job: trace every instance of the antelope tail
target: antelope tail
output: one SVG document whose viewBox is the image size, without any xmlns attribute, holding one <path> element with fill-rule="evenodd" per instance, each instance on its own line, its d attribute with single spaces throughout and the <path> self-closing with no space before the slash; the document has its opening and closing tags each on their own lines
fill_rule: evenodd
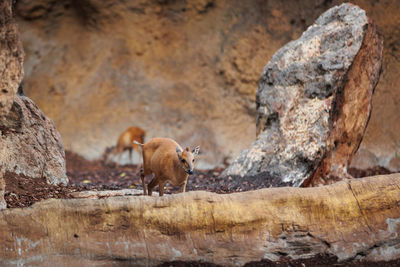
<svg viewBox="0 0 400 267">
<path fill-rule="evenodd" d="M 132 142 L 140 146 L 144 146 L 144 144 L 140 143 L 135 140 Z"/>
<path fill-rule="evenodd" d="M 141 147 L 142 154 L 142 158 L 143 164 L 142 168 L 143 170 L 144 163 L 143 152 L 144 154 L 143 148 L 144 144 L 140 143 L 135 140 L 133 140 L 133 143 L 136 144 Z"/>
</svg>

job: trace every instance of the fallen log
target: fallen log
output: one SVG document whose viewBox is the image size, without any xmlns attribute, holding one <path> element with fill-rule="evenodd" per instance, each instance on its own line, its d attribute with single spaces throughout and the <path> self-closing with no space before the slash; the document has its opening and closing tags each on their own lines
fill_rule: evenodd
<svg viewBox="0 0 400 267">
<path fill-rule="evenodd" d="M 61 266 L 101 264 L 115 264 L 121 261 L 131 264 L 150 265 L 173 260 L 210 262 L 226 265 L 235 265 L 264 259 L 277 260 L 284 256 L 295 259 L 311 257 L 320 253 L 337 256 L 339 260 L 358 259 L 362 258 L 371 261 L 400 259 L 400 174 L 395 174 L 343 181 L 327 186 L 308 188 L 283 187 L 223 195 L 200 191 L 158 197 L 140 196 L 125 196 L 97 199 L 52 199 L 37 203 L 29 208 L 0 210 L 0 259 L 7 266 L 17 262 L 23 264 L 57 264 Z"/>
</svg>

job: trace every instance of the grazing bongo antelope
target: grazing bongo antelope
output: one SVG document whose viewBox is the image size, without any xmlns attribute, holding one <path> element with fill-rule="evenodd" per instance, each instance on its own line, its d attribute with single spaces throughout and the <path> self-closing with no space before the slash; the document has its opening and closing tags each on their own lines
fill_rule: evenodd
<svg viewBox="0 0 400 267">
<path fill-rule="evenodd" d="M 118 163 L 121 159 L 121 157 L 124 152 L 124 151 L 128 150 L 129 152 L 129 156 L 131 163 L 132 161 L 132 151 L 133 149 L 137 151 L 140 156 L 141 152 L 138 145 L 133 143 L 133 141 L 142 142 L 143 144 L 145 136 L 145 131 L 142 129 L 138 127 L 130 127 L 124 131 L 119 137 L 116 145 L 108 157 L 108 160 L 112 155 L 119 154 Z"/>
<path fill-rule="evenodd" d="M 134 143 L 142 146 L 143 169 L 141 172 L 141 178 L 143 187 L 144 195 L 147 195 L 145 180 L 144 181 L 145 176 L 154 173 L 154 177 L 148 185 L 148 195 L 151 196 L 155 186 L 159 185 L 159 196 L 163 196 L 164 192 L 164 185 L 168 182 L 174 186 L 180 186 L 180 191 L 185 193 L 187 180 L 189 175 L 193 174 L 193 170 L 195 158 L 201 148 L 198 145 L 192 152 L 188 146 L 183 150 L 179 144 L 173 140 L 168 138 L 154 138 L 145 144 L 141 144 L 134 141 Z"/>
</svg>

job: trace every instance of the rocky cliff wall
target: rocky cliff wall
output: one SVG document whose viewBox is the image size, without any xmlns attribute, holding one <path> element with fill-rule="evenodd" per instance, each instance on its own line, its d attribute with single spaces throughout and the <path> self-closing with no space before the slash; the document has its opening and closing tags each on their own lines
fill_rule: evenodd
<svg viewBox="0 0 400 267">
<path fill-rule="evenodd" d="M 255 96 L 259 77 L 265 65 L 279 48 L 289 41 L 297 38 L 323 11 L 344 1 L 238 1 L 211 0 L 197 1 L 119 1 L 107 2 L 96 0 L 56 2 L 52 0 L 32 1 L 22 0 L 17 3 L 16 8 L 26 54 L 25 65 L 25 91 L 56 124 L 63 138 L 65 147 L 90 159 L 100 157 L 106 147 L 114 144 L 119 134 L 128 126 L 137 125 L 147 130 L 147 137 L 160 136 L 171 136 L 183 145 L 201 145 L 203 154 L 201 168 L 222 163 L 224 159 L 236 156 L 255 139 Z M 396 170 L 400 170 L 400 161 L 396 153 L 400 149 L 399 119 L 396 102 L 400 100 L 400 91 L 396 87 L 400 81 L 398 74 L 400 67 L 400 41 L 398 23 L 400 19 L 400 3 L 396 1 L 367 1 L 359 0 L 354 2 L 366 11 L 379 27 L 385 39 L 383 71 L 374 95 L 372 116 L 359 152 L 353 162 L 353 166 L 362 167 L 381 165 Z"/>
</svg>

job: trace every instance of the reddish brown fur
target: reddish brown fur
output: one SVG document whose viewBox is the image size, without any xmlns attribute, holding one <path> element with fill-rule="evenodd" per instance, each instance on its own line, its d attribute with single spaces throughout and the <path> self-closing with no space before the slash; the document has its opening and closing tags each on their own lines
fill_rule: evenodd
<svg viewBox="0 0 400 267">
<path fill-rule="evenodd" d="M 133 149 L 137 151 L 140 156 L 141 152 L 138 145 L 132 142 L 136 141 L 140 143 L 144 143 L 145 134 L 144 130 L 138 127 L 131 127 L 127 129 L 119 136 L 116 146 L 110 156 L 113 155 L 118 154 L 119 156 L 119 161 L 124 151 L 128 150 L 130 159 L 132 162 L 132 153 Z"/>
<path fill-rule="evenodd" d="M 148 195 L 152 196 L 152 192 L 155 186 L 159 185 L 159 195 L 163 196 L 165 183 L 168 182 L 174 186 L 180 186 L 181 193 L 186 191 L 186 185 L 189 174 L 193 173 L 194 158 L 197 154 L 199 150 L 199 146 L 192 152 L 188 146 L 184 151 L 178 143 L 171 139 L 165 138 L 152 138 L 150 141 L 143 145 L 143 169 L 141 175 L 144 193 L 146 196 L 146 185 L 144 180 L 145 176 L 154 173 L 154 177 L 148 185 Z"/>
</svg>

